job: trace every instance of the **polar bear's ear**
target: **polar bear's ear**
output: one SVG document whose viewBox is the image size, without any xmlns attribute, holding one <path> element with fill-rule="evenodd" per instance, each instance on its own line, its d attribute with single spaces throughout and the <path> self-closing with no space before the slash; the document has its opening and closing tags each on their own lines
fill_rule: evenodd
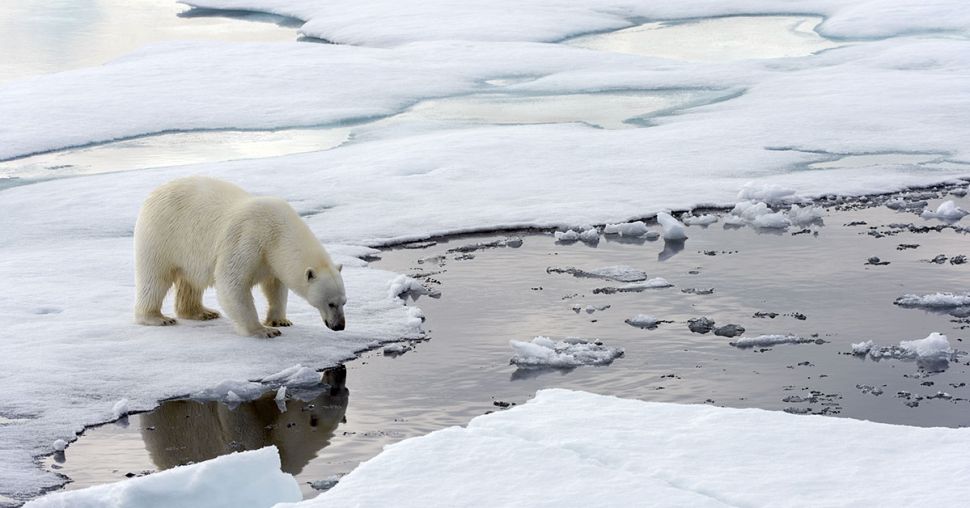
<svg viewBox="0 0 970 508">
<path fill-rule="evenodd" d="M 341 264 L 337 264 L 336 267 L 338 271 L 338 272 L 342 272 L 342 269 L 343 265 Z"/>
<path fill-rule="evenodd" d="M 316 277 L 316 275 L 313 269 L 312 268 L 308 268 L 305 274 L 307 282 L 313 281 Z"/>
</svg>

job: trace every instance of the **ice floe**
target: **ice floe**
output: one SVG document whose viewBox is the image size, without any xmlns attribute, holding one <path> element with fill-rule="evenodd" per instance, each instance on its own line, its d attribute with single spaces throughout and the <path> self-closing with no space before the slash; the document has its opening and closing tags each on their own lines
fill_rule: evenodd
<svg viewBox="0 0 970 508">
<path fill-rule="evenodd" d="M 683 224 L 667 212 L 658 212 L 656 217 L 658 222 L 663 229 L 662 237 L 666 240 L 671 240 L 678 241 L 687 239 L 686 230 Z"/>
<path fill-rule="evenodd" d="M 615 265 L 589 270 L 572 267 L 548 267 L 546 273 L 561 273 L 570 274 L 575 277 L 584 278 L 594 278 L 612 280 L 623 282 L 636 282 L 646 280 L 648 277 L 646 273 L 641 270 L 625 265 Z"/>
<path fill-rule="evenodd" d="M 873 359 L 894 358 L 892 359 L 947 360 L 952 358 L 955 353 L 946 335 L 935 332 L 923 339 L 907 340 L 902 341 L 898 345 L 879 347 L 872 340 L 851 344 L 851 350 L 854 355 L 862 356 L 867 355 Z"/>
<path fill-rule="evenodd" d="M 964 477 L 970 461 L 965 449 L 970 429 L 909 427 L 842 418 L 800 416 L 777 411 L 647 402 L 557 389 L 539 391 L 533 400 L 507 410 L 475 418 L 465 427 L 452 427 L 398 443 L 343 477 L 333 489 L 296 506 L 302 508 L 351 505 L 384 506 L 390 498 L 401 508 L 427 506 L 429 491 L 434 493 L 434 503 L 444 506 L 542 506 L 761 507 L 777 506 L 780 499 L 790 506 L 961 506 L 970 493 Z M 759 478 L 759 489 L 738 478 Z"/>
<path fill-rule="evenodd" d="M 949 222 L 954 222 L 958 221 L 970 213 L 966 210 L 957 206 L 952 200 L 947 200 L 938 206 L 935 212 L 931 211 L 928 209 L 923 211 L 920 216 L 925 219 L 938 219 Z"/>
<path fill-rule="evenodd" d="M 547 337 L 539 336 L 528 342 L 512 340 L 510 344 L 515 354 L 509 362 L 521 368 L 572 368 L 585 365 L 606 365 L 611 363 L 617 358 L 623 355 L 623 348 L 607 347 L 600 343 L 578 338 L 566 338 L 558 341 Z"/>
<path fill-rule="evenodd" d="M 740 348 L 760 347 L 771 346 L 782 344 L 818 343 L 820 339 L 802 337 L 794 335 L 784 335 L 774 334 L 772 335 L 762 335 L 754 337 L 742 337 L 731 342 L 730 345 Z"/>
<path fill-rule="evenodd" d="M 630 283 L 615 287 L 607 287 L 597 288 L 593 290 L 593 294 L 612 294 L 619 293 L 640 292 L 653 289 L 661 289 L 673 287 L 673 284 L 661 277 L 656 277 L 640 282 Z"/>
<path fill-rule="evenodd" d="M 654 316 L 643 314 L 638 314 L 625 320 L 625 323 L 635 327 L 651 329 L 656 328 L 660 320 Z"/>
<path fill-rule="evenodd" d="M 635 222 L 608 224 L 606 224 L 603 232 L 608 235 L 617 235 L 625 237 L 641 237 L 647 234 L 649 230 L 643 221 L 633 221 Z"/>
<path fill-rule="evenodd" d="M 961 307 L 970 306 L 970 293 L 959 293 L 940 292 L 925 295 L 907 294 L 898 297 L 893 304 L 905 307 L 909 307 L 946 310 Z"/>
<path fill-rule="evenodd" d="M 302 494 L 294 477 L 281 471 L 280 458 L 276 446 L 269 446 L 258 450 L 234 453 L 196 464 L 177 467 L 145 476 L 73 491 L 56 492 L 29 502 L 25 506 L 31 508 L 113 508 L 194 506 L 201 507 L 269 508 L 279 503 L 301 501 Z"/>
</svg>

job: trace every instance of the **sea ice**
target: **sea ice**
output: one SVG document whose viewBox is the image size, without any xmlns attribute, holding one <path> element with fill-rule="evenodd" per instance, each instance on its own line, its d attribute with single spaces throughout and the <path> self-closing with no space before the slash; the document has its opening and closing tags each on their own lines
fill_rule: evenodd
<svg viewBox="0 0 970 508">
<path fill-rule="evenodd" d="M 635 292 L 639 292 L 651 289 L 660 289 L 672 287 L 674 285 L 661 277 L 656 277 L 640 282 L 629 283 L 616 287 L 609 287 L 597 288 L 593 290 L 593 294 L 609 294 Z"/>
<path fill-rule="evenodd" d="M 962 506 L 970 493 L 965 476 L 970 464 L 966 450 L 970 429 L 913 427 L 842 418 L 794 415 L 783 412 L 641 401 L 557 389 L 540 391 L 528 403 L 473 419 L 466 427 L 451 427 L 395 444 L 342 478 L 331 490 L 299 504 L 298 508 L 341 506 L 385 506 L 390 498 L 398 508 L 427 507 L 429 493 L 434 493 L 434 503 L 443 506 L 691 507 L 850 506 Z M 757 488 L 738 478 L 758 478 Z"/>
<path fill-rule="evenodd" d="M 959 307 L 970 306 L 970 293 L 961 293 L 957 294 L 946 292 L 940 292 L 924 295 L 906 294 L 897 298 L 893 303 L 903 307 L 913 307 L 933 309 L 949 309 Z"/>
<path fill-rule="evenodd" d="M 604 234 L 611 235 L 618 235 L 624 237 L 641 237 L 648 233 L 648 229 L 646 225 L 643 221 L 634 221 L 634 222 L 610 224 L 606 224 L 604 230 Z"/>
<path fill-rule="evenodd" d="M 959 207 L 951 200 L 947 200 L 938 206 L 935 212 L 930 211 L 929 209 L 925 210 L 921 213 L 921 217 L 925 219 L 938 219 L 950 222 L 954 222 L 958 221 L 970 213 L 970 212 Z"/>
<path fill-rule="evenodd" d="M 521 368 L 572 368 L 584 365 L 608 365 L 615 359 L 623 355 L 623 349 L 611 347 L 577 338 L 568 338 L 556 341 L 547 337 L 537 336 L 530 342 L 511 340 L 510 344 L 515 354 L 509 362 Z"/>
<path fill-rule="evenodd" d="M 279 503 L 300 501 L 302 497 L 299 486 L 293 476 L 282 472 L 280 459 L 276 446 L 270 446 L 258 450 L 234 453 L 196 464 L 177 467 L 145 476 L 77 490 L 52 493 L 25 504 L 25 508 L 149 508 L 180 507 L 269 508 Z"/>
<path fill-rule="evenodd" d="M 657 220 L 663 228 L 663 238 L 666 240 L 673 240 L 675 241 L 687 239 L 686 231 L 684 225 L 668 213 L 666 212 L 658 212 L 656 216 Z"/>
<path fill-rule="evenodd" d="M 857 355 L 864 355 L 868 354 L 870 350 L 874 347 L 874 343 L 872 340 L 868 340 L 858 343 L 852 343 L 851 348 L 852 354 Z"/>
<path fill-rule="evenodd" d="M 802 207 L 794 203 L 788 213 L 788 217 L 792 224 L 800 226 L 810 225 L 822 218 L 823 214 L 822 208 L 810 205 Z"/>
<path fill-rule="evenodd" d="M 633 317 L 625 320 L 626 323 L 632 326 L 643 328 L 654 328 L 658 325 L 659 321 L 656 317 L 649 315 L 642 314 L 638 314 Z"/>
<path fill-rule="evenodd" d="M 112 412 L 114 419 L 118 419 L 126 415 L 129 411 L 129 403 L 128 399 L 123 398 L 116 402 L 112 408 Z"/>
<path fill-rule="evenodd" d="M 623 282 L 634 282 L 646 280 L 648 278 L 646 273 L 641 270 L 625 265 L 615 265 L 589 270 L 585 270 L 573 267 L 567 267 L 563 268 L 553 267 L 547 268 L 547 273 L 567 273 L 579 278 L 594 278 L 612 280 Z"/>
<path fill-rule="evenodd" d="M 316 385 L 321 382 L 321 374 L 314 369 L 297 364 L 279 372 L 262 378 L 261 382 L 268 385 L 275 386 L 288 386 L 292 387 Z"/>
<path fill-rule="evenodd" d="M 705 214 L 698 216 L 689 213 L 682 216 L 682 222 L 686 225 L 690 226 L 697 225 L 709 225 L 717 222 L 719 218 L 715 215 L 711 214 Z"/>
<path fill-rule="evenodd" d="M 761 335 L 754 337 L 743 337 L 731 342 L 730 345 L 740 348 L 771 346 L 781 344 L 796 344 L 816 342 L 817 339 L 809 338 L 805 338 L 793 335 Z"/>
<path fill-rule="evenodd" d="M 768 184 L 752 182 L 748 182 L 742 187 L 737 196 L 738 200 L 757 201 L 761 201 L 771 203 L 777 203 L 795 196 L 795 190 L 775 184 Z"/>
<path fill-rule="evenodd" d="M 934 332 L 925 338 L 900 342 L 898 346 L 878 347 L 869 340 L 865 343 L 852 345 L 854 354 L 866 354 L 861 352 L 864 347 L 868 346 L 867 352 L 870 358 L 877 359 L 887 358 L 917 360 L 942 361 L 944 364 L 951 359 L 954 353 L 947 336 Z M 857 351 L 856 346 L 860 346 Z"/>
</svg>

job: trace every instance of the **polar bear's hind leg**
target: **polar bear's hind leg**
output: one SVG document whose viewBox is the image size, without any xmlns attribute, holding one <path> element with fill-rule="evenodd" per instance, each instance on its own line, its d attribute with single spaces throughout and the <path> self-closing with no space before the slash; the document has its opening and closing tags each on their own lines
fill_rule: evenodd
<svg viewBox="0 0 970 508">
<path fill-rule="evenodd" d="M 162 314 L 161 309 L 164 299 L 172 284 L 171 280 L 161 280 L 161 278 L 142 277 L 138 278 L 136 291 L 137 295 L 135 315 L 135 319 L 138 324 L 153 326 L 168 326 L 176 324 L 176 320 Z"/>
</svg>

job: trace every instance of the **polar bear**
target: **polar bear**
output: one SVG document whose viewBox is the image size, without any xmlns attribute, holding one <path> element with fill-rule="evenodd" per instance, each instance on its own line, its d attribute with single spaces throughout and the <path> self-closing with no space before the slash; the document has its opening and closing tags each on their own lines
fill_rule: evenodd
<svg viewBox="0 0 970 508">
<path fill-rule="evenodd" d="M 160 313 L 163 300 L 174 283 L 176 289 L 175 310 L 179 319 L 206 320 L 218 318 L 218 313 L 201 305 L 205 288 L 215 285 L 221 307 L 233 322 L 238 334 L 266 338 L 280 335 L 279 327 L 293 324 L 285 316 L 289 288 L 317 309 L 328 328 L 338 331 L 346 327 L 343 309 L 346 299 L 340 264 L 336 266 L 309 228 L 286 201 L 273 197 L 257 197 L 230 183 L 206 177 L 189 177 L 172 181 L 154 190 L 141 207 L 134 231 L 136 277 L 135 319 L 139 324 L 161 326 L 176 324 L 176 320 Z M 260 324 L 253 299 L 251 288 L 260 284 L 269 304 L 266 320 Z"/>
</svg>

